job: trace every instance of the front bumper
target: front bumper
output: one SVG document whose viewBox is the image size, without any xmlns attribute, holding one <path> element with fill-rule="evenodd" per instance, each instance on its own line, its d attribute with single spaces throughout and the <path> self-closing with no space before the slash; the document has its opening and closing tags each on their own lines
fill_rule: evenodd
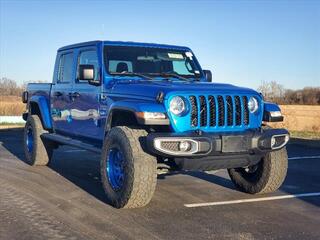
<svg viewBox="0 0 320 240">
<path fill-rule="evenodd" d="M 244 132 L 222 133 L 203 133 L 205 132 L 179 134 L 173 133 L 151 133 L 147 136 L 148 150 L 154 154 L 169 158 L 171 157 L 175 158 L 184 157 L 198 157 L 242 154 L 257 155 L 261 155 L 265 153 L 283 148 L 289 140 L 289 132 L 285 129 L 260 129 L 255 131 L 249 130 Z"/>
</svg>

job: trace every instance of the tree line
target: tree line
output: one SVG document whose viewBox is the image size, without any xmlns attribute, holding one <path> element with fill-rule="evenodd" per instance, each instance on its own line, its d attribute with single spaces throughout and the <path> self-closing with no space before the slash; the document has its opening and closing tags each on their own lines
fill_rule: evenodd
<svg viewBox="0 0 320 240">
<path fill-rule="evenodd" d="M 286 89 L 275 81 L 269 82 L 262 82 L 262 83 L 257 90 L 262 93 L 266 101 L 274 102 L 279 104 L 288 105 L 292 105 L 296 104 L 301 105 L 320 105 L 320 87 L 306 87 L 302 89 L 296 90 Z"/>
<path fill-rule="evenodd" d="M 263 94 L 265 100 L 273 102 L 280 104 L 290 104 L 313 105 L 320 105 L 320 87 L 306 87 L 302 89 L 296 90 L 286 89 L 275 81 L 269 82 L 262 82 L 262 83 L 257 90 Z M 0 80 L 0 96 L 21 96 L 22 92 L 26 89 L 27 82 L 23 82 L 25 83 L 19 85 L 16 81 L 5 77 L 1 77 Z M 32 81 L 35 82 L 42 83 L 45 81 Z"/>
<path fill-rule="evenodd" d="M 22 92 L 25 91 L 26 88 L 28 83 L 30 83 L 26 81 L 21 84 L 19 84 L 14 80 L 5 77 L 1 77 L 3 78 L 0 78 L 0 96 L 21 96 Z M 31 81 L 34 83 L 43 83 L 46 81 L 37 80 L 39 81 Z"/>
</svg>

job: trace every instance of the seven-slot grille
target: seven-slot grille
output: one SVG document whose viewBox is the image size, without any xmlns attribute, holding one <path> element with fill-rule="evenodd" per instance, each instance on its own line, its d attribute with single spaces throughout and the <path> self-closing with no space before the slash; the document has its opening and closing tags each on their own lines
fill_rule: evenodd
<svg viewBox="0 0 320 240">
<path fill-rule="evenodd" d="M 248 96 L 233 96 L 229 95 L 225 96 L 219 95 L 201 95 L 197 96 L 191 95 L 189 99 L 191 107 L 191 112 L 190 117 L 191 123 L 191 127 L 210 127 L 243 126 L 249 126 Z"/>
</svg>

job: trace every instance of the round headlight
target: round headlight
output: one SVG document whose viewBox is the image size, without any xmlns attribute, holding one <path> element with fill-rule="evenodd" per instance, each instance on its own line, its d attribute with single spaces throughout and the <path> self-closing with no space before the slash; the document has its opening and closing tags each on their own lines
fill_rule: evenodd
<svg viewBox="0 0 320 240">
<path fill-rule="evenodd" d="M 183 98 L 178 96 L 176 96 L 172 98 L 170 102 L 169 107 L 170 112 L 176 115 L 181 115 L 186 110 L 186 106 L 185 102 Z"/>
<path fill-rule="evenodd" d="M 258 104 L 258 100 L 254 97 L 250 97 L 249 101 L 248 102 L 248 108 L 251 113 L 253 113 L 257 111 L 259 106 Z"/>
</svg>

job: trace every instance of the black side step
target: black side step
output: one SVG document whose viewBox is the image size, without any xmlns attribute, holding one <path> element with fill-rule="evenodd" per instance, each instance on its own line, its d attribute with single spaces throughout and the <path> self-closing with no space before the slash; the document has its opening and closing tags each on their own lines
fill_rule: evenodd
<svg viewBox="0 0 320 240">
<path fill-rule="evenodd" d="M 82 141 L 77 140 L 57 134 L 53 133 L 45 133 L 41 135 L 42 138 L 56 142 L 58 142 L 67 145 L 87 150 L 92 152 L 101 154 L 101 149 L 96 147 L 96 146 L 81 142 Z"/>
</svg>

